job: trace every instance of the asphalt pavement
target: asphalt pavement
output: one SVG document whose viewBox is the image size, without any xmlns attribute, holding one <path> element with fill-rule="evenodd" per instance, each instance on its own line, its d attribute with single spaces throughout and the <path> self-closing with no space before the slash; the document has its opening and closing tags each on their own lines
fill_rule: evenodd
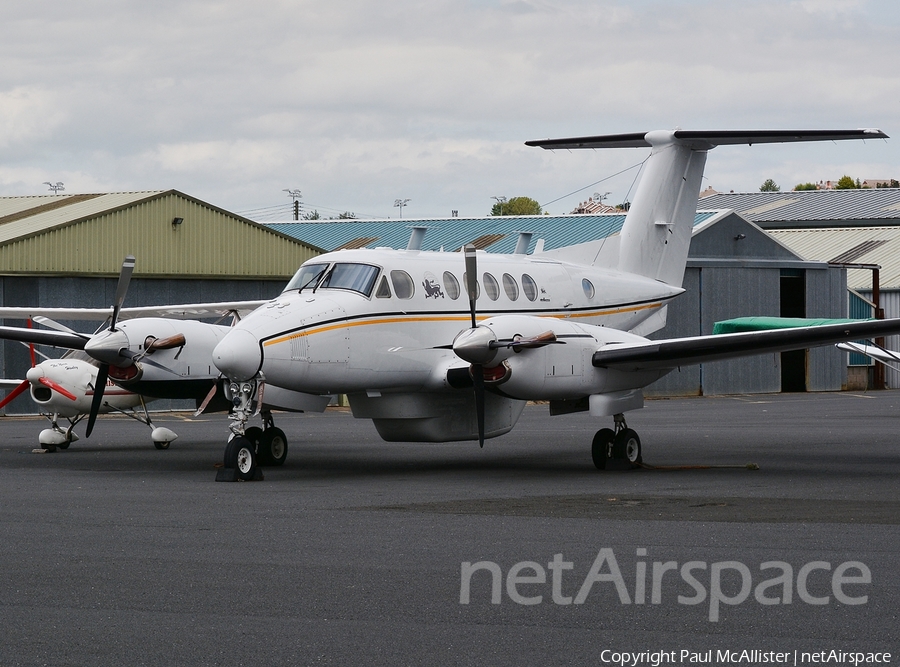
<svg viewBox="0 0 900 667">
<path fill-rule="evenodd" d="M 853 655 L 890 655 L 886 664 L 900 663 L 900 392 L 797 394 L 656 400 L 627 417 L 643 441 L 645 469 L 599 472 L 590 461 L 592 432 L 613 422 L 581 414 L 551 417 L 546 405 L 529 405 L 513 433 L 484 443 L 384 443 L 369 422 L 335 409 L 320 415 L 275 415 L 290 444 L 285 466 L 265 469 L 261 482 L 215 483 L 227 429 L 224 415 L 155 414 L 155 421 L 180 435 L 167 451 L 156 451 L 144 426 L 120 417 L 99 419 L 92 436 L 56 453 L 32 453 L 45 422 L 31 418 L 0 418 L 0 665 L 500 665 L 813 664 L 853 664 Z"/>
</svg>

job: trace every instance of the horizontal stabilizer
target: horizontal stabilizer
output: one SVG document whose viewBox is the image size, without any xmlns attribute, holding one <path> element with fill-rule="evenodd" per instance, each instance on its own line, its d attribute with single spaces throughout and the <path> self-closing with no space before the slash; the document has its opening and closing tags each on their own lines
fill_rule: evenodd
<svg viewBox="0 0 900 667">
<path fill-rule="evenodd" d="M 780 352 L 875 337 L 894 335 L 900 333 L 900 318 L 874 320 L 806 327 L 691 337 L 647 342 L 639 344 L 609 345 L 593 354 L 593 366 L 629 370 L 663 369 L 759 354 Z"/>
<path fill-rule="evenodd" d="M 877 129 L 854 129 L 850 130 L 714 130 L 706 131 L 676 130 L 669 132 L 656 132 L 617 134 L 527 141 L 525 145 L 550 149 L 561 149 L 650 147 L 656 144 L 653 135 L 662 135 L 670 137 L 683 144 L 693 145 L 699 148 L 710 148 L 719 145 L 798 142 L 861 139 L 889 138 L 885 133 Z"/>
</svg>

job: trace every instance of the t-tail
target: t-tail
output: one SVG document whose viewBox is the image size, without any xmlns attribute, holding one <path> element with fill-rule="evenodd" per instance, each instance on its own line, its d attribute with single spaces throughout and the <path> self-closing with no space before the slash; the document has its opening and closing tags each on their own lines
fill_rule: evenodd
<svg viewBox="0 0 900 667">
<path fill-rule="evenodd" d="M 853 130 L 813 130 L 689 131 L 681 130 L 530 141 L 526 145 L 552 149 L 651 147 L 651 153 L 621 232 L 618 270 L 648 277 L 670 285 L 681 286 L 687 258 L 707 151 L 719 145 L 888 138 L 878 129 L 857 129 Z"/>
</svg>

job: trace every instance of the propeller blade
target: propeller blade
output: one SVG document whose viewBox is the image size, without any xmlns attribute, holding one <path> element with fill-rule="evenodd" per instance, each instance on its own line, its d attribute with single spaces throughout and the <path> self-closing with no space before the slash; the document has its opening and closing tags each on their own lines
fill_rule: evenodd
<svg viewBox="0 0 900 667">
<path fill-rule="evenodd" d="M 553 331 L 547 331 L 530 338 L 523 338 L 499 341 L 493 341 L 489 343 L 489 349 L 510 348 L 516 350 L 537 348 L 556 343 L 561 343 L 557 338 Z"/>
<path fill-rule="evenodd" d="M 44 385 L 73 401 L 77 400 L 77 397 L 59 384 L 45 377 L 40 377 L 38 381 Z"/>
<path fill-rule="evenodd" d="M 36 365 L 35 350 L 33 343 L 29 343 L 29 347 L 31 366 L 33 369 Z M 33 328 L 31 319 L 27 320 L 27 325 L 29 329 Z"/>
<path fill-rule="evenodd" d="M 151 344 L 146 347 L 146 352 L 151 352 L 157 350 L 171 349 L 175 348 L 182 347 L 187 343 L 184 334 L 179 333 L 164 339 L 155 339 Z"/>
<path fill-rule="evenodd" d="M 56 321 L 44 316 L 35 316 L 33 320 L 49 328 L 59 331 L 76 335 L 88 340 L 89 336 L 75 331 Z"/>
<path fill-rule="evenodd" d="M 210 390 L 195 412 L 194 415 L 195 417 L 201 415 L 205 410 L 208 405 L 215 395 L 217 391 L 218 387 L 219 379 L 217 378 Z"/>
<path fill-rule="evenodd" d="M 85 433 L 87 438 L 90 436 L 100 408 L 102 404 L 103 396 L 108 377 L 109 365 L 104 363 L 99 366 L 97 378 L 94 384 L 94 394 L 91 406 L 88 422 Z"/>
<path fill-rule="evenodd" d="M 119 313 L 124 301 L 135 265 L 135 257 L 129 254 L 123 262 L 118 281 L 113 310 L 111 323 L 109 329 L 111 331 L 115 331 Z"/>
<path fill-rule="evenodd" d="M 476 251 L 475 246 L 471 244 L 467 244 L 464 249 L 465 255 L 466 281 L 466 287 L 469 299 L 472 327 L 473 328 L 477 327 L 476 318 L 476 302 L 478 294 L 477 267 Z"/>
<path fill-rule="evenodd" d="M 0 403 L 0 410 L 28 389 L 31 383 L 27 380 L 25 380 L 9 393 Z"/>
<path fill-rule="evenodd" d="M 478 431 L 479 447 L 483 448 L 485 436 L 485 389 L 483 373 L 483 367 L 479 364 L 473 364 L 471 368 L 475 397 L 477 425 Z"/>
<path fill-rule="evenodd" d="M 182 377 L 180 374 L 161 364 L 145 356 L 146 352 L 142 353 L 135 352 L 127 348 L 123 348 L 119 350 L 119 355 L 124 359 L 129 359 L 135 362 L 152 366 L 172 374 L 178 377 Z"/>
</svg>

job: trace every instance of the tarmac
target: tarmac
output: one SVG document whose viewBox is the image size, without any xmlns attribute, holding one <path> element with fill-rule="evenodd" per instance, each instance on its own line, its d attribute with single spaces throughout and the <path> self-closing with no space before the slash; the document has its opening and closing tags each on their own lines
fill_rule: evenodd
<svg viewBox="0 0 900 667">
<path fill-rule="evenodd" d="M 156 451 L 144 426 L 120 417 L 98 419 L 93 435 L 58 453 L 33 454 L 43 419 L 0 418 L 0 665 L 496 665 L 819 664 L 853 664 L 855 653 L 900 662 L 900 390 L 865 393 L 788 394 L 654 400 L 626 417 L 643 441 L 644 469 L 600 472 L 591 465 L 590 442 L 594 431 L 613 422 L 583 414 L 550 417 L 547 405 L 529 405 L 514 432 L 484 443 L 384 443 L 369 422 L 338 408 L 321 415 L 275 415 L 290 444 L 285 466 L 264 469 L 264 482 L 215 483 L 227 431 L 225 415 L 156 414 L 154 420 L 180 434 L 168 450 Z"/>
</svg>

